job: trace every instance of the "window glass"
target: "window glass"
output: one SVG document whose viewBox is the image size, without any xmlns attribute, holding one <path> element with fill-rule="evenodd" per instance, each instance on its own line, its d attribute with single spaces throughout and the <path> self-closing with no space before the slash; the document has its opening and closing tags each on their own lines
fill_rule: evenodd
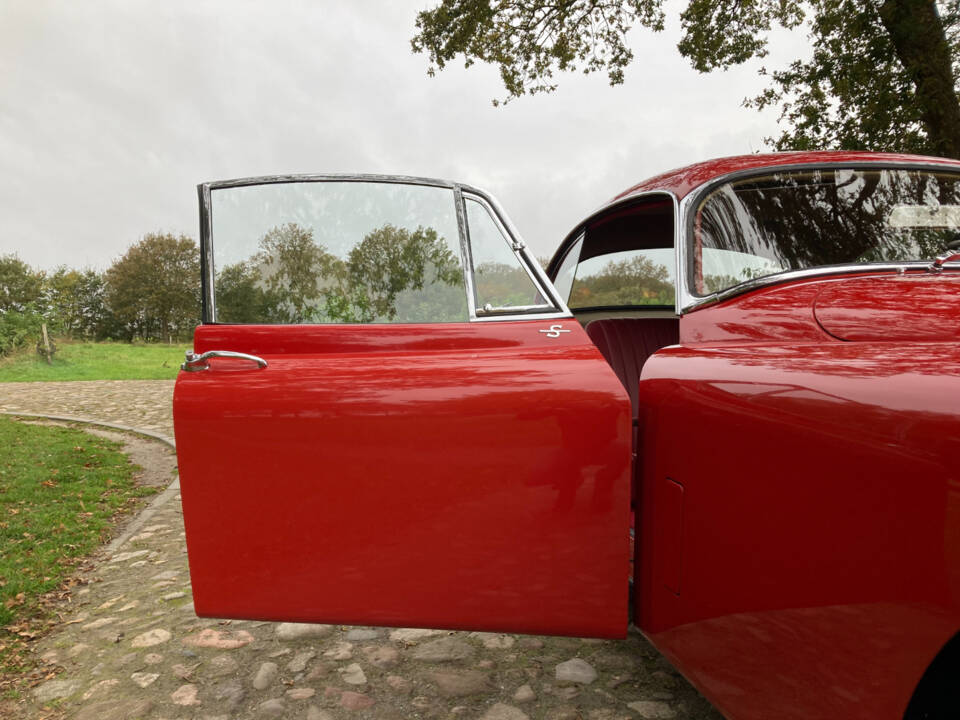
<svg viewBox="0 0 960 720">
<path fill-rule="evenodd" d="M 474 282 L 478 312 L 490 312 L 510 308 L 528 308 L 532 306 L 546 308 L 534 282 L 514 251 L 511 245 L 485 207 L 477 201 L 466 198 L 465 203 L 474 270 Z"/>
<path fill-rule="evenodd" d="M 343 181 L 276 183 L 213 190 L 211 194 L 212 235 L 217 321 L 227 323 L 403 323 L 467 321 L 468 315 L 454 194 L 452 189 L 418 185 Z"/>
<path fill-rule="evenodd" d="M 778 172 L 723 184 L 704 199 L 696 214 L 689 268 L 692 289 L 698 295 L 719 291 L 751 279 L 784 271 L 836 264 L 930 260 L 960 234 L 960 175 L 919 170 L 842 168 Z"/>
<path fill-rule="evenodd" d="M 568 302 L 570 308 L 648 305 L 673 307 L 675 302 L 675 258 L 673 248 L 649 248 L 611 253 L 592 257 L 577 265 Z"/>
<path fill-rule="evenodd" d="M 579 238 L 569 250 L 564 257 L 558 270 L 554 282 L 555 287 L 562 298 L 569 299 L 576 273 L 577 266 L 585 236 L 581 234 Z"/>
</svg>

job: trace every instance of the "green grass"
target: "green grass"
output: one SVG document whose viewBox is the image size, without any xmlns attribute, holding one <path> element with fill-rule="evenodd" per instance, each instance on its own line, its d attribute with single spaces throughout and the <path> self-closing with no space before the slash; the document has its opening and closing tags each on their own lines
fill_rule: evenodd
<svg viewBox="0 0 960 720">
<path fill-rule="evenodd" d="M 35 381 L 156 379 L 174 379 L 189 345 L 106 343 L 88 343 L 59 340 L 52 365 L 48 365 L 34 350 L 26 350 L 0 360 L 0 382 Z"/>
<path fill-rule="evenodd" d="M 119 450 L 119 444 L 70 428 L 31 425 L 0 416 L 0 502 L 0 677 L 21 674 L 31 663 L 24 651 L 24 642 L 39 634 L 52 622 L 50 616 L 51 591 L 63 587 L 78 562 L 109 537 L 116 516 L 135 507 L 141 497 L 154 493 L 155 488 L 135 486 L 132 478 L 137 469 Z"/>
</svg>

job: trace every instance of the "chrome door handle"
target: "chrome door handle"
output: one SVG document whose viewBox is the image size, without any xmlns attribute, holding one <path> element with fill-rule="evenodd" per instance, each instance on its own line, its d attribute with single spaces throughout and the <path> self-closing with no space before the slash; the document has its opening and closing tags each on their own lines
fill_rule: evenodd
<svg viewBox="0 0 960 720">
<path fill-rule="evenodd" d="M 238 352 L 213 350 L 201 354 L 197 354 L 192 351 L 187 351 L 185 361 L 181 366 L 181 370 L 193 372 L 209 369 L 208 359 L 216 357 L 244 359 L 249 360 L 256 363 L 260 369 L 266 368 L 268 364 L 264 359 L 253 355 Z"/>
</svg>

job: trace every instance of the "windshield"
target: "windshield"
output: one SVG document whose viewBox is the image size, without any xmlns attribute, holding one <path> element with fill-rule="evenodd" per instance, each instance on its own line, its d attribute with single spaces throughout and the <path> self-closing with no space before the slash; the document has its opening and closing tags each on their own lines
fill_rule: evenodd
<svg viewBox="0 0 960 720">
<path fill-rule="evenodd" d="M 691 240 L 690 285 L 697 296 L 718 292 L 748 280 L 785 271 L 837 264 L 910 261 L 931 259 L 945 248 L 948 242 L 960 236 L 960 178 L 959 174 L 921 170 L 840 168 L 779 172 L 726 183 L 707 195 L 697 208 Z"/>
</svg>

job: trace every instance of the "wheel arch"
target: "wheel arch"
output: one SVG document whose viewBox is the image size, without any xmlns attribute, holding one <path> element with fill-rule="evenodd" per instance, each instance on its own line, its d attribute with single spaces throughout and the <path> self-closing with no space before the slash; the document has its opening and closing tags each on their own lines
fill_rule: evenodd
<svg viewBox="0 0 960 720">
<path fill-rule="evenodd" d="M 960 690 L 956 681 L 960 674 L 960 631 L 943 646 L 925 671 L 913 693 L 904 715 L 904 720 L 946 720 L 960 717 Z"/>
</svg>

